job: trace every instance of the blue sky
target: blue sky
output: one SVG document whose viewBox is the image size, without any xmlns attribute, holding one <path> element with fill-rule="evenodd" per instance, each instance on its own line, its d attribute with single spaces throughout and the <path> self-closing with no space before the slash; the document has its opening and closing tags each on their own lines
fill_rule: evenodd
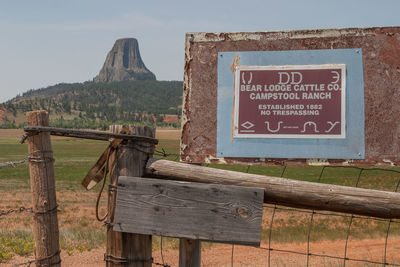
<svg viewBox="0 0 400 267">
<path fill-rule="evenodd" d="M 138 39 L 142 57 L 147 67 L 156 74 L 158 80 L 183 80 L 184 40 L 186 32 L 218 32 L 263 31 L 329 28 L 385 26 L 400 26 L 400 0 L 394 0 L 337 0 L 333 1 L 317 0 L 273 0 L 252 0 L 240 1 L 232 0 L 164 1 L 148 0 L 144 1 L 122 0 L 70 0 L 66 1 L 56 0 L 16 0 L 10 1 L 0 0 L 0 103 L 30 89 L 35 89 L 62 82 L 80 82 L 91 80 L 100 70 L 107 54 L 117 38 L 134 37 Z"/>
</svg>

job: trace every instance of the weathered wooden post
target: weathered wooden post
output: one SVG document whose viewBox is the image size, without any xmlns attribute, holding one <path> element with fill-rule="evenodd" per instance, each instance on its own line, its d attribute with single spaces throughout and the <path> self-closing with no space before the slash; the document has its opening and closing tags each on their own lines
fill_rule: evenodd
<svg viewBox="0 0 400 267">
<path fill-rule="evenodd" d="M 179 267 L 200 267 L 201 265 L 201 243 L 199 240 L 187 239 L 180 239 L 179 261 Z"/>
<path fill-rule="evenodd" d="M 33 226 L 33 230 L 35 246 L 35 254 L 36 266 L 61 266 L 60 252 L 59 247 L 59 234 L 57 212 L 57 207 L 55 185 L 52 147 L 49 132 L 40 132 L 35 135 L 28 136 L 29 167 L 32 198 Z M 43 110 L 27 112 L 27 117 L 28 125 L 33 126 L 48 126 L 49 122 L 48 113 Z"/>
<path fill-rule="evenodd" d="M 107 245 L 105 259 L 108 266 L 130 266 L 151 267 L 152 263 L 152 235 L 146 235 L 118 232 L 113 231 L 113 226 L 115 212 L 116 192 L 117 181 L 119 176 L 134 176 L 139 177 L 143 176 L 145 166 L 149 157 L 154 153 L 154 145 L 146 142 L 136 142 L 128 141 L 118 147 L 117 151 L 111 155 L 109 162 L 110 173 L 109 202 L 108 207 L 109 213 L 107 227 Z M 130 134 L 152 137 L 155 138 L 155 128 L 146 126 L 129 126 Z M 116 133 L 120 133 L 123 128 L 123 125 L 115 125 L 110 127 L 111 132 Z"/>
</svg>

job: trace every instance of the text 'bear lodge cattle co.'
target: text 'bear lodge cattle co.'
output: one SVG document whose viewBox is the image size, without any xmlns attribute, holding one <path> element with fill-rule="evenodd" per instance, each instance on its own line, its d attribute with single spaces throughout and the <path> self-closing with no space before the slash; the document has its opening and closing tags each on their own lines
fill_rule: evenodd
<svg viewBox="0 0 400 267">
<path fill-rule="evenodd" d="M 400 115 L 400 103 L 400 27 L 310 30 L 296 31 L 228 33 L 188 33 L 186 39 L 181 151 L 181 161 L 194 163 L 299 164 L 333 164 L 400 165 Z"/>
<path fill-rule="evenodd" d="M 235 72 L 235 93 L 234 138 L 345 138 L 345 77 L 346 69 L 344 64 L 335 65 L 273 66 L 260 67 L 256 66 L 237 66 Z"/>
</svg>

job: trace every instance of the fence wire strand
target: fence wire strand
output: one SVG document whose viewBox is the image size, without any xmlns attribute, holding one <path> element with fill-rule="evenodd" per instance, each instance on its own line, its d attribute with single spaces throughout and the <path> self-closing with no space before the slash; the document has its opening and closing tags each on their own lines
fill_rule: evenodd
<svg viewBox="0 0 400 267">
<path fill-rule="evenodd" d="M 271 266 L 272 252 L 285 253 L 304 256 L 306 257 L 306 266 L 310 266 L 312 257 L 332 259 L 342 261 L 342 265 L 345 266 L 347 262 L 351 262 L 365 264 L 369 264 L 387 266 L 400 266 L 399 263 L 391 262 L 387 262 L 388 242 L 391 226 L 393 224 L 400 224 L 400 220 L 396 219 L 385 219 L 351 214 L 347 214 L 325 211 L 308 210 L 288 207 L 278 206 L 275 204 L 264 204 L 263 209 L 272 209 L 269 225 L 267 247 L 263 247 L 255 248 L 261 250 L 268 251 L 268 259 L 267 263 L 269 267 Z M 352 228 L 354 219 L 356 219 L 388 223 L 385 233 L 385 239 L 383 261 L 367 259 L 361 259 L 353 257 L 349 257 L 348 248 Z M 307 230 L 307 252 L 275 248 L 273 247 L 272 240 L 273 227 L 277 211 L 293 212 L 297 212 L 306 214 L 310 214 L 310 221 Z M 317 253 L 313 253 L 311 247 L 311 236 L 313 232 L 313 227 L 316 215 L 319 215 L 333 217 L 340 217 L 349 220 L 346 232 L 344 251 L 342 256 Z M 356 166 L 322 166 L 321 170 L 318 176 L 317 182 L 321 182 L 326 170 L 329 168 L 344 168 L 358 170 L 354 187 L 359 187 L 362 176 L 366 171 L 375 171 L 390 172 L 399 176 L 397 180 L 394 192 L 398 192 L 400 185 L 400 171 L 391 169 L 377 168 L 364 168 Z M 234 245 L 232 245 L 231 260 L 231 266 L 234 266 Z M 280 177 L 284 177 L 288 166 L 283 166 Z M 249 173 L 252 165 L 248 165 L 244 172 Z M 209 167 L 209 164 L 204 164 L 204 166 Z"/>
<path fill-rule="evenodd" d="M 306 256 L 306 266 L 310 266 L 310 257 L 319 257 L 335 259 L 343 261 L 343 267 L 349 261 L 368 264 L 373 264 L 385 266 L 400 266 L 400 264 L 387 262 L 387 250 L 389 234 L 392 223 L 400 223 L 400 220 L 390 219 L 384 219 L 364 216 L 348 215 L 339 213 L 299 209 L 295 208 L 279 207 L 276 205 L 268 204 L 264 204 L 263 208 L 272 209 L 272 212 L 268 236 L 268 248 L 262 247 L 258 249 L 267 250 L 268 252 L 268 266 L 271 266 L 271 252 L 278 252 L 294 254 Z M 352 258 L 348 257 L 348 248 L 349 238 L 353 221 L 355 218 L 359 219 L 384 222 L 388 222 L 388 224 L 385 235 L 385 240 L 383 261 Z M 311 215 L 307 233 L 307 252 L 296 251 L 274 248 L 272 246 L 272 232 L 275 215 L 277 210 L 297 212 L 305 213 Z M 314 221 L 314 215 L 337 216 L 350 219 L 347 229 L 345 242 L 344 257 L 325 254 L 312 253 L 310 249 L 312 228 Z M 355 166 L 323 166 L 316 182 L 321 182 L 324 172 L 328 168 L 351 168 L 359 171 L 356 180 L 355 187 L 358 187 L 363 173 L 367 171 L 376 171 L 391 172 L 399 175 L 399 179 L 397 179 L 396 186 L 394 192 L 398 192 L 400 184 L 400 171 L 390 169 L 376 168 L 363 168 Z M 285 165 L 280 177 L 283 177 L 287 167 Z"/>
</svg>

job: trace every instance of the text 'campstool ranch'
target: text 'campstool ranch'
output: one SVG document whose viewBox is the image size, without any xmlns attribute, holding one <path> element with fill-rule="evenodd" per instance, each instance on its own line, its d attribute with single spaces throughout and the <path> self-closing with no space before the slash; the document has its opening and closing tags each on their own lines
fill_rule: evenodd
<svg viewBox="0 0 400 267">
<path fill-rule="evenodd" d="M 324 65 L 301 65 L 279 66 L 238 66 L 235 71 L 234 138 L 345 138 L 345 112 L 346 66 L 342 64 L 328 64 Z"/>
</svg>

